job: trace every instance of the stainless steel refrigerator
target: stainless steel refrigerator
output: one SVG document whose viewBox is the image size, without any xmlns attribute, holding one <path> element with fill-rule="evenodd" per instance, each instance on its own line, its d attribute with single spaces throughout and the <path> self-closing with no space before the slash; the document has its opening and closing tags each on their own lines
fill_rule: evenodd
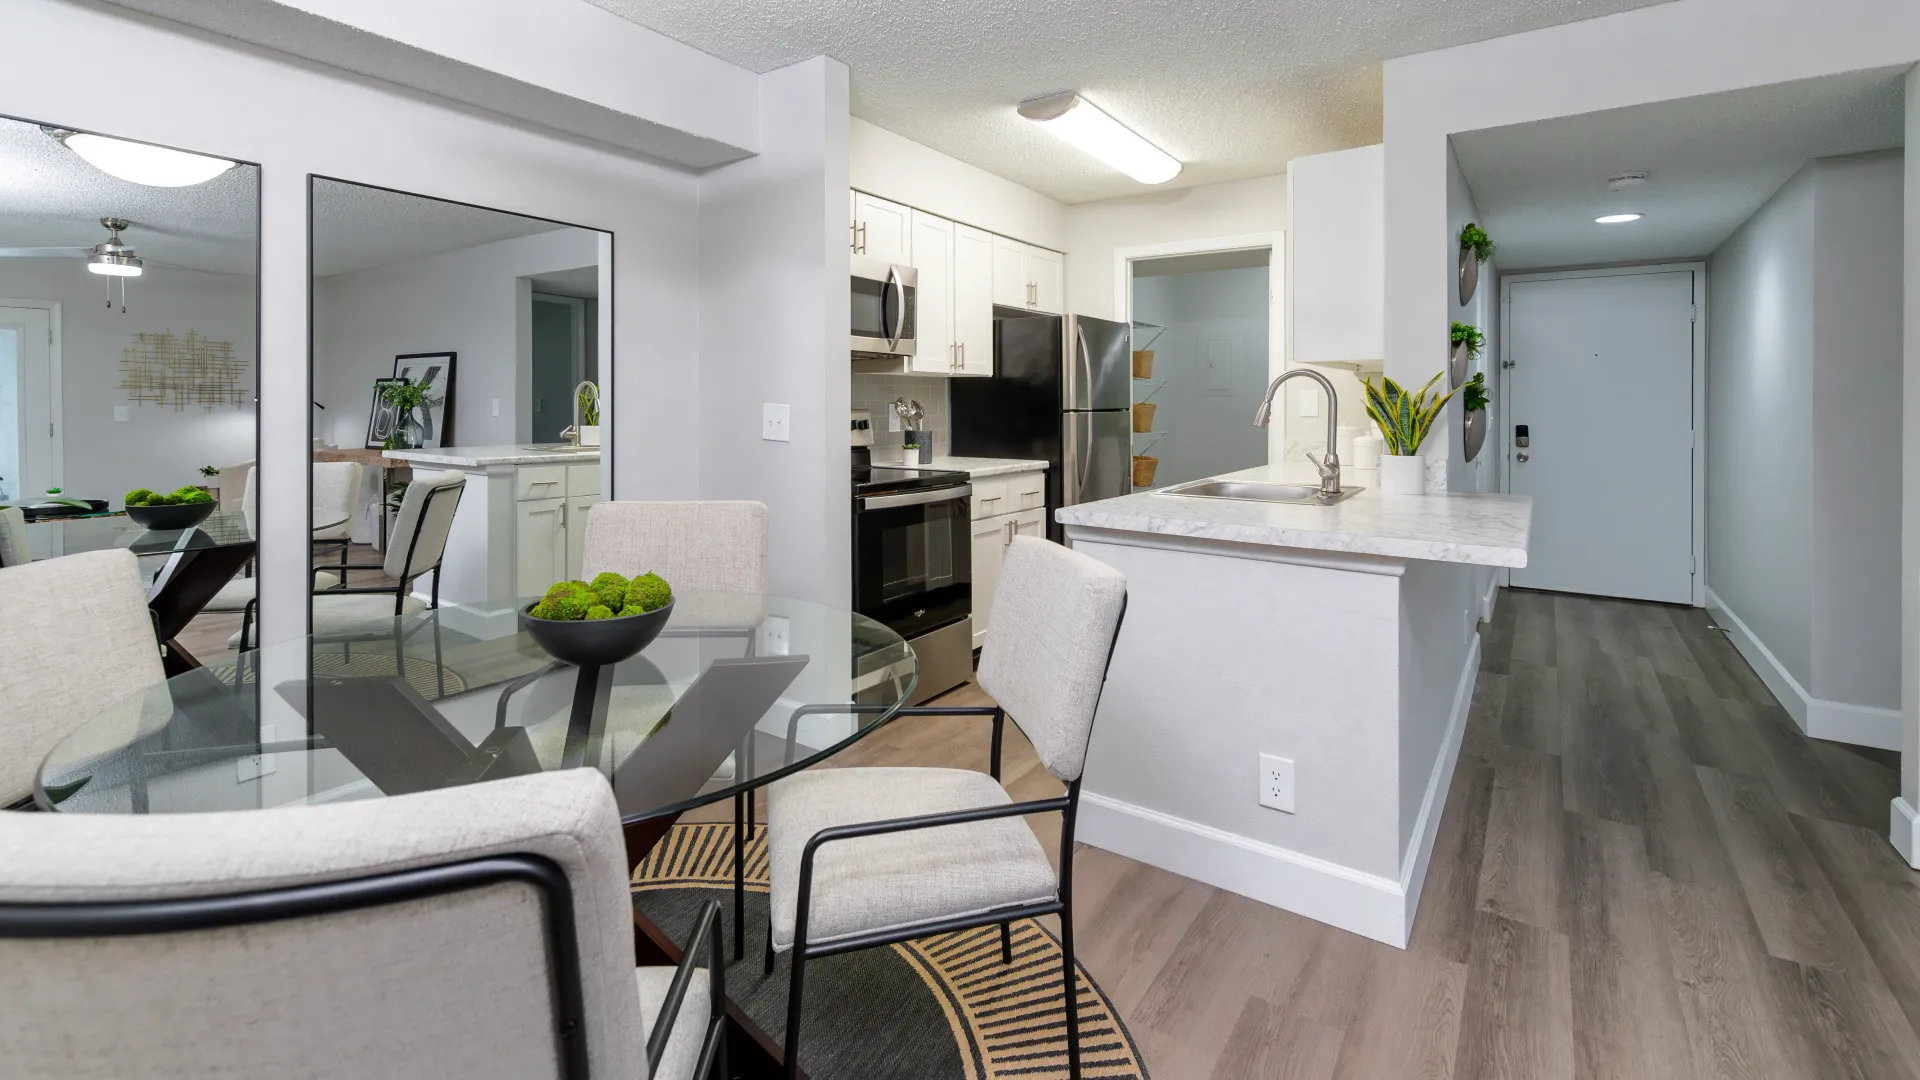
<svg viewBox="0 0 1920 1080">
<path fill-rule="evenodd" d="M 1037 316 L 1017 309 L 995 308 L 993 376 L 984 378 L 955 378 L 950 381 L 951 443 L 955 455 L 1041 459 L 1049 462 L 1047 532 L 1058 541 L 1062 531 L 1051 515 L 1054 508 L 1110 498 L 1131 492 L 1131 349 L 1126 324 L 1081 316 Z"/>
</svg>

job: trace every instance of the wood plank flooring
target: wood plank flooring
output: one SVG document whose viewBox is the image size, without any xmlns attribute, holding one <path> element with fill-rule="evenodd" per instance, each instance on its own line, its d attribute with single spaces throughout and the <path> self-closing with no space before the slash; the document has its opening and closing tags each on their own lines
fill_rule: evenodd
<svg viewBox="0 0 1920 1080">
<path fill-rule="evenodd" d="M 1885 841 L 1898 756 L 1806 739 L 1701 610 L 1508 590 L 1483 634 L 1483 666 L 1458 770 L 1449 794 L 1411 947 L 1403 952 L 1084 845 L 1076 853 L 1080 957 L 1110 993 L 1159 1080 L 1439 1080 L 1920 1078 L 1920 881 Z M 896 720 L 834 764 L 986 765 L 987 725 L 976 719 Z M 1017 798 L 1058 792 L 1022 738 L 1009 737 L 1007 779 Z M 957 705 L 987 700 L 971 685 L 940 700 Z M 1050 817 L 1033 823 L 1050 848 L 1058 827 Z"/>
</svg>

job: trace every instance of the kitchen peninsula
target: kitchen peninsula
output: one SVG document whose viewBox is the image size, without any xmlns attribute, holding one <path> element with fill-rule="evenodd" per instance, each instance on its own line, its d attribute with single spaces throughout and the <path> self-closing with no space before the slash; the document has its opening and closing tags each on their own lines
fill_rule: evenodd
<svg viewBox="0 0 1920 1080">
<path fill-rule="evenodd" d="M 387 450 L 386 457 L 410 462 L 415 470 L 455 470 L 468 474 L 445 553 L 439 590 L 441 606 L 456 608 L 515 595 L 538 595 L 554 582 L 579 576 L 587 512 L 602 498 L 601 449 L 563 444 L 510 445 Z M 424 597 L 433 584 L 425 577 L 415 584 L 416 594 Z"/>
<path fill-rule="evenodd" d="M 1399 947 L 1406 943 L 1475 686 L 1480 648 L 1477 624 L 1489 611 L 1497 568 L 1526 566 L 1531 501 L 1524 497 L 1472 494 L 1385 495 L 1366 489 L 1333 504 L 1260 502 L 1143 492 L 1057 510 L 1071 546 L 1124 572 L 1130 599 L 1089 750 L 1079 830 L 1083 841 Z M 1311 471 L 1288 466 L 1254 468 L 1214 479 L 1299 484 Z M 1348 469 L 1346 484 L 1366 484 L 1371 476 Z"/>
</svg>

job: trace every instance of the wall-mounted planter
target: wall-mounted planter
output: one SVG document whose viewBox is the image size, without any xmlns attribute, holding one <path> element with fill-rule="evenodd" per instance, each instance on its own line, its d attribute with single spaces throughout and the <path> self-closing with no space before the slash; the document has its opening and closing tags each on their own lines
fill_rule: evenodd
<svg viewBox="0 0 1920 1080">
<path fill-rule="evenodd" d="M 1449 389 L 1459 388 L 1467 379 L 1471 363 L 1470 345 L 1464 341 L 1454 346 L 1448 363 Z"/>
<path fill-rule="evenodd" d="M 1484 445 L 1488 426 L 1486 409 L 1465 412 L 1463 420 L 1463 443 L 1464 461 L 1473 462 Z"/>
<path fill-rule="evenodd" d="M 1458 286 L 1459 303 L 1463 306 L 1470 303 L 1477 289 L 1479 260 L 1473 248 L 1463 246 L 1459 251 Z"/>
</svg>

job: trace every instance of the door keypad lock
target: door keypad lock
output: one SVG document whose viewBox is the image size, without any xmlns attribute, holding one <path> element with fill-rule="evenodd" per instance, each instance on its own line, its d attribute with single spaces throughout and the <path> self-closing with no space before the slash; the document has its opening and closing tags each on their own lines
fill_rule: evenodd
<svg viewBox="0 0 1920 1080">
<path fill-rule="evenodd" d="M 1520 424 L 1515 426 L 1514 433 L 1514 444 L 1517 450 L 1516 455 L 1516 462 L 1525 463 L 1529 460 L 1530 437 L 1528 424 Z"/>
</svg>

